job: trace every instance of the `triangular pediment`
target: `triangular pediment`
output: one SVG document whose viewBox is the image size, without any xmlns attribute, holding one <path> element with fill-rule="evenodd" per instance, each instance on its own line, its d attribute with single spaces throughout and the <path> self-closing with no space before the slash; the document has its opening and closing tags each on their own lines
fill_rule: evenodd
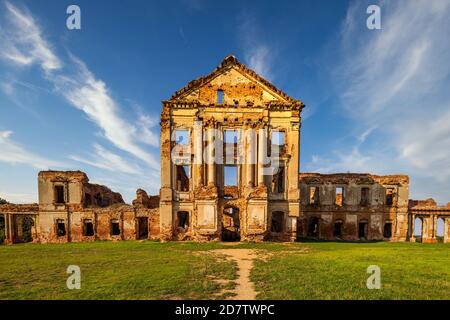
<svg viewBox="0 0 450 320">
<path fill-rule="evenodd" d="M 253 105 L 264 105 L 270 103 L 292 104 L 294 105 L 301 104 L 301 102 L 292 98 L 274 86 L 255 72 L 239 62 L 234 56 L 228 56 L 222 62 L 213 72 L 208 75 L 192 81 L 186 86 L 174 94 L 169 101 L 197 102 L 201 104 L 208 105 L 217 103 L 217 91 L 223 91 L 223 104 L 231 105 L 235 104 L 244 105 L 250 103 Z"/>
</svg>

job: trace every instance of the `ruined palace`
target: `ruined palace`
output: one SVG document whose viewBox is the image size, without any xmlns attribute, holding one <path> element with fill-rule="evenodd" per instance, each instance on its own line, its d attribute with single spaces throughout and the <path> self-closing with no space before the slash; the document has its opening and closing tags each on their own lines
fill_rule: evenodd
<svg viewBox="0 0 450 320">
<path fill-rule="evenodd" d="M 450 204 L 441 207 L 432 199 L 420 201 L 409 199 L 409 178 L 405 175 L 388 175 L 382 176 L 366 173 L 345 173 L 325 174 L 300 172 L 300 143 L 302 102 L 291 97 L 242 64 L 233 56 L 227 56 L 212 73 L 191 82 L 162 103 L 161 124 L 161 183 L 159 196 L 148 196 L 144 190 L 138 189 L 133 204 L 125 204 L 121 196 L 104 186 L 92 184 L 84 173 L 79 171 L 41 171 L 38 176 L 39 204 L 0 204 L 0 241 L 8 243 L 27 242 L 67 242 L 104 240 L 159 239 L 165 241 L 173 240 L 222 241 L 291 241 L 309 239 L 361 241 L 376 240 L 393 241 L 450 242 Z"/>
</svg>

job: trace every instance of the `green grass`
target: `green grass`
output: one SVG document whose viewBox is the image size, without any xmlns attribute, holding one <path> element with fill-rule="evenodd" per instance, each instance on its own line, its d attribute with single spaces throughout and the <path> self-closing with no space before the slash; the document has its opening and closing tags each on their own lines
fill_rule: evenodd
<svg viewBox="0 0 450 320">
<path fill-rule="evenodd" d="M 19 244 L 11 246 L 0 246 L 0 299 L 181 299 L 209 299 L 223 287 L 213 280 L 215 276 L 220 279 L 234 279 L 236 274 L 235 264 L 208 254 L 201 254 L 199 251 L 223 247 L 219 244 L 173 243 L 162 243 L 150 241 L 122 241 L 114 242 L 78 243 L 41 245 L 37 244 Z M 81 270 L 81 290 L 67 290 L 66 280 L 69 275 L 66 272 L 68 265 L 78 265 Z"/>
<path fill-rule="evenodd" d="M 271 254 L 267 261 L 257 260 L 251 278 L 256 284 L 259 299 L 450 299 L 450 244 L 390 243 L 355 243 L 309 242 L 305 243 L 286 244 L 284 247 L 275 245 L 265 247 Z M 371 275 L 366 273 L 368 265 L 378 265 L 381 269 L 381 290 L 368 290 L 366 284 L 366 279 Z"/>
<path fill-rule="evenodd" d="M 163 243 L 149 241 L 123 241 L 117 242 L 74 243 L 64 244 L 20 244 L 9 246 L 0 246 L 0 299 L 202 299 L 225 298 L 217 293 L 224 289 L 233 289 L 233 282 L 219 284 L 214 279 L 236 279 L 236 265 L 223 257 L 207 254 L 210 249 L 243 248 L 257 248 L 262 255 L 255 262 L 251 275 L 260 299 L 450 299 L 450 244 L 392 243 L 349 243 L 319 242 L 297 243 L 244 243 L 231 247 L 216 243 L 171 242 Z M 73 264 L 81 267 L 82 290 L 68 290 L 66 286 L 66 267 Z M 378 265 L 381 269 L 382 289 L 369 291 L 366 286 L 367 275 L 366 270 L 369 265 Z"/>
</svg>

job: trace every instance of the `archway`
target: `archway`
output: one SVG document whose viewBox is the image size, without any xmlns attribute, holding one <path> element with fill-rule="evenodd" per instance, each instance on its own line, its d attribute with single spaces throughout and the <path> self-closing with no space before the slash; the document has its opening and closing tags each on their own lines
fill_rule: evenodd
<svg viewBox="0 0 450 320">
<path fill-rule="evenodd" d="M 437 221 L 436 232 L 436 240 L 439 242 L 443 242 L 444 240 L 445 225 L 445 221 L 443 217 L 439 217 Z"/>
<path fill-rule="evenodd" d="M 414 233 L 413 235 L 416 241 L 420 242 L 422 241 L 423 231 L 423 219 L 420 217 L 416 217 L 414 221 Z"/>
<path fill-rule="evenodd" d="M 240 241 L 240 226 L 239 213 L 239 209 L 234 207 L 227 207 L 223 210 L 222 219 L 222 230 L 221 237 L 222 241 Z"/>
</svg>

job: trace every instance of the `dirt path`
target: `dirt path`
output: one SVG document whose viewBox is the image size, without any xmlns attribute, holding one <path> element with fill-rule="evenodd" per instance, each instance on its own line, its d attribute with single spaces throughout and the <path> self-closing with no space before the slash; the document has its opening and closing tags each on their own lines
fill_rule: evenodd
<svg viewBox="0 0 450 320">
<path fill-rule="evenodd" d="M 233 293 L 237 294 L 230 299 L 239 300 L 252 300 L 256 299 L 256 292 L 253 284 L 250 280 L 250 273 L 253 267 L 253 261 L 256 257 L 256 251 L 251 249 L 221 249 L 219 250 L 214 250 L 215 253 L 224 255 L 228 257 L 228 259 L 233 260 L 237 262 L 237 273 L 236 286 Z"/>
</svg>

